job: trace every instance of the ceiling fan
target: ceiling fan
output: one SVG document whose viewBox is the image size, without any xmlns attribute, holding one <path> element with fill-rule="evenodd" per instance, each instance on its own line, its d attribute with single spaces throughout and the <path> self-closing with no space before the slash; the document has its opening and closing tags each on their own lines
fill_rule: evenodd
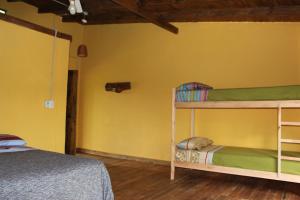
<svg viewBox="0 0 300 200">
<path fill-rule="evenodd" d="M 70 4 L 68 8 L 69 11 L 71 15 L 75 15 L 77 13 L 83 13 L 82 5 L 81 4 L 80 0 L 69 0 Z"/>
<path fill-rule="evenodd" d="M 81 0 L 69 0 L 69 5 L 65 4 L 66 3 L 59 1 L 61 0 L 51 0 L 66 7 L 71 15 L 82 14 L 83 14 L 82 23 L 87 23 L 87 21 L 86 17 L 88 14 L 88 12 L 84 11 L 82 7 L 82 5 L 80 1 Z"/>
</svg>

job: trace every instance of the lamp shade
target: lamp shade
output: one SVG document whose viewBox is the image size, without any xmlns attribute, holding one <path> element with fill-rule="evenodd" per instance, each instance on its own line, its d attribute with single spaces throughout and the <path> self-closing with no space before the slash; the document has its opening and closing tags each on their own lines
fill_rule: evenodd
<svg viewBox="0 0 300 200">
<path fill-rule="evenodd" d="M 77 55 L 80 57 L 87 57 L 88 55 L 88 53 L 86 45 L 83 45 L 83 44 L 79 46 L 77 50 Z"/>
</svg>

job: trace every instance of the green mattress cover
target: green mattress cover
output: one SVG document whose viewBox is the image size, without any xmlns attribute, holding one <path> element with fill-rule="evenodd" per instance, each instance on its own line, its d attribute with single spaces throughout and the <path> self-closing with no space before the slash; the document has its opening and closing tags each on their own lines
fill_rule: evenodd
<svg viewBox="0 0 300 200">
<path fill-rule="evenodd" d="M 255 170 L 262 171 L 277 172 L 277 151 L 273 150 L 255 149 L 251 148 L 233 147 L 223 147 L 222 149 L 214 153 L 213 160 L 213 164 L 216 165 L 228 167 L 234 167 L 238 168 Z M 300 175 L 300 162 L 292 161 L 282 160 L 282 173 L 286 173 L 291 174 Z M 282 155 L 290 156 L 295 157 L 300 157 L 300 152 L 282 152 Z"/>
<path fill-rule="evenodd" d="M 291 86 L 284 86 L 270 87 L 252 88 L 248 88 L 226 89 L 219 89 L 209 90 L 208 94 L 207 101 L 245 101 L 249 100 L 253 101 L 258 100 L 299 100 L 300 98 L 300 85 L 293 85 Z"/>
</svg>

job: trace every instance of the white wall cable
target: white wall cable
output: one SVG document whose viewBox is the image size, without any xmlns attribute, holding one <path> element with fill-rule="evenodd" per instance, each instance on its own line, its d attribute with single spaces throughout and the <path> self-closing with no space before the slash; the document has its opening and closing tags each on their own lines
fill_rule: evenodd
<svg viewBox="0 0 300 200">
<path fill-rule="evenodd" d="M 56 52 L 56 41 L 58 32 L 55 26 L 55 16 L 53 16 L 53 25 L 54 35 L 52 43 L 52 51 L 50 67 L 49 87 L 49 99 L 45 100 L 45 105 L 44 103 L 45 108 L 52 109 L 54 109 L 54 92 L 55 86 L 54 88 L 55 82 L 55 76 Z"/>
<path fill-rule="evenodd" d="M 56 43 L 57 33 L 58 33 L 57 29 L 55 29 L 55 33 L 53 38 L 52 51 L 51 68 L 50 74 L 49 91 L 49 95 L 50 99 L 53 99 L 54 97 L 54 84 L 55 68 L 56 51 Z"/>
<path fill-rule="evenodd" d="M 55 71 L 56 49 L 56 42 L 58 30 L 56 29 L 55 22 L 55 17 L 53 17 L 53 23 L 54 35 L 52 45 L 52 49 L 51 66 L 50 73 L 49 90 L 49 99 L 52 100 L 54 99 L 54 83 Z"/>
</svg>

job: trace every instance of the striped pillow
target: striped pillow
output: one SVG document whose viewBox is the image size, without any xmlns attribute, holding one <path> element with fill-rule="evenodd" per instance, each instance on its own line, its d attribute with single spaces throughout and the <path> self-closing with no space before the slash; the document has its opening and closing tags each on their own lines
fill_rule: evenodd
<svg viewBox="0 0 300 200">
<path fill-rule="evenodd" d="M 200 90 L 205 89 L 207 90 L 212 89 L 214 88 L 210 86 L 202 83 L 196 82 L 188 82 L 190 83 L 186 83 L 182 84 L 175 89 L 178 91 L 182 91 L 182 90 L 186 91 L 193 90 Z"/>
<path fill-rule="evenodd" d="M 26 145 L 26 142 L 24 140 L 17 136 L 6 134 L 0 134 L 0 147 L 5 146 L 22 146 Z"/>
</svg>

